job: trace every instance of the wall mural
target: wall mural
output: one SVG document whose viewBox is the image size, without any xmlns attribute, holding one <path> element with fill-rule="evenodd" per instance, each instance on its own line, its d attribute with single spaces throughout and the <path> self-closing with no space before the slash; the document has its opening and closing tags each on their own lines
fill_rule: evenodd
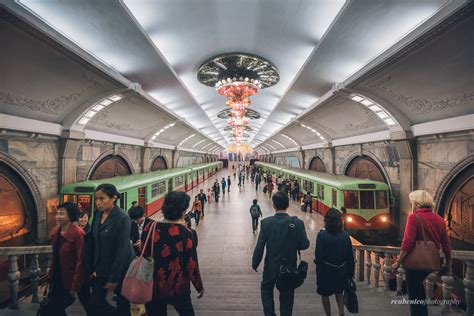
<svg viewBox="0 0 474 316">
<path fill-rule="evenodd" d="M 296 156 L 289 156 L 285 157 L 276 157 L 275 159 L 275 163 L 281 165 L 283 165 L 296 168 L 301 168 L 299 160 Z"/>
</svg>

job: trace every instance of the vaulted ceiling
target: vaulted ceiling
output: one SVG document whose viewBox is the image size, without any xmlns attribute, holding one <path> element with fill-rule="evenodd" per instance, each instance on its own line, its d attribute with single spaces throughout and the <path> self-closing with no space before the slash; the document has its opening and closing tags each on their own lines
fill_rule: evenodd
<svg viewBox="0 0 474 316">
<path fill-rule="evenodd" d="M 65 2 L 57 0 L 44 1 L 23 0 L 16 2 L 0 1 L 11 14 L 40 32 L 26 31 L 5 14 L 0 29 L 2 36 L 10 44 L 1 49 L 0 66 L 7 71 L 0 75 L 0 113 L 59 124 L 66 129 L 75 129 L 139 139 L 146 142 L 217 151 L 229 145 L 232 140 L 224 129 L 228 122 L 217 117 L 217 113 L 226 108 L 224 98 L 197 80 L 197 69 L 207 59 L 217 54 L 239 52 L 259 55 L 271 61 L 280 71 L 280 82 L 251 98 L 251 108 L 261 113 L 261 118 L 250 122 L 249 143 L 261 153 L 304 147 L 392 138 L 413 131 L 414 125 L 473 114 L 474 50 L 472 2 L 465 0 L 390 1 L 382 0 L 310 0 L 290 1 L 276 0 L 202 1 L 142 0 L 104 1 L 86 0 Z M 91 118 L 78 123 L 99 101 L 117 94 L 122 98 L 99 111 Z M 46 36 L 55 44 L 44 44 Z"/>
</svg>

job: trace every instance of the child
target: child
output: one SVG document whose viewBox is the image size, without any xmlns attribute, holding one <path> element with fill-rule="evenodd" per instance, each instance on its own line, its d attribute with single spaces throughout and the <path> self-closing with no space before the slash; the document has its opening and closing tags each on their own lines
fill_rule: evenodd
<svg viewBox="0 0 474 316">
<path fill-rule="evenodd" d="M 208 187 L 207 194 L 207 203 L 210 204 L 211 204 L 212 198 L 210 197 L 213 197 L 213 192 L 210 187 L 209 189 Z"/>
</svg>

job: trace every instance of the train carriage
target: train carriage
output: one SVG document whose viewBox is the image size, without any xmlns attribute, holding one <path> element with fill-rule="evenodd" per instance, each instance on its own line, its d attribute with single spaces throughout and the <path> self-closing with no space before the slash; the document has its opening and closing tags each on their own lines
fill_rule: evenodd
<svg viewBox="0 0 474 316">
<path fill-rule="evenodd" d="M 186 167 L 162 170 L 152 172 L 116 177 L 108 179 L 95 180 L 91 180 L 70 184 L 63 186 L 60 192 L 60 201 L 63 202 L 71 201 L 77 203 L 82 210 L 88 212 L 91 217 L 93 215 L 94 201 L 94 191 L 101 183 L 110 183 L 116 186 L 121 195 L 118 202 L 119 206 L 124 209 L 128 209 L 131 205 L 132 201 L 137 201 L 140 206 L 144 207 L 147 217 L 159 211 L 162 206 L 165 194 L 171 191 L 188 191 L 192 189 L 200 183 L 209 177 L 210 171 L 217 172 L 222 166 L 222 162 L 214 162 Z M 203 175 L 199 182 L 198 173 Z"/>
<path fill-rule="evenodd" d="M 347 210 L 346 221 L 346 230 L 353 232 L 357 232 L 371 230 L 384 231 L 388 231 L 390 227 L 390 211 L 388 199 L 389 195 L 389 188 L 386 183 L 364 179 L 353 178 L 346 176 L 323 173 L 294 168 L 286 167 L 268 163 L 256 162 L 256 165 L 260 167 L 266 172 L 271 174 L 275 177 L 282 176 L 287 179 L 296 179 L 303 193 L 311 192 L 313 199 L 312 208 L 318 212 L 324 215 L 331 206 L 339 210 L 343 207 Z"/>
</svg>

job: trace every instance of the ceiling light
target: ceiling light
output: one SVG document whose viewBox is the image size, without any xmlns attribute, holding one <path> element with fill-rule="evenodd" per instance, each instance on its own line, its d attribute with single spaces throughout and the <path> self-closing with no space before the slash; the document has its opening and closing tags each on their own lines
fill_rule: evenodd
<svg viewBox="0 0 474 316">
<path fill-rule="evenodd" d="M 391 126 L 396 125 L 395 121 L 391 118 L 388 118 L 384 119 L 384 122 L 389 126 Z"/>
<path fill-rule="evenodd" d="M 357 95 L 355 95 L 351 97 L 351 99 L 357 102 L 359 102 L 363 100 L 363 98 Z"/>
<path fill-rule="evenodd" d="M 95 105 L 92 109 L 93 110 L 98 112 L 98 111 L 102 110 L 105 106 L 100 104 Z"/>
<path fill-rule="evenodd" d="M 122 99 L 122 96 L 116 95 L 113 96 L 108 99 L 110 99 L 115 102 L 116 101 L 118 101 Z"/>
<path fill-rule="evenodd" d="M 104 100 L 99 103 L 105 106 L 107 106 L 114 102 L 114 101 L 107 99 Z"/>
<path fill-rule="evenodd" d="M 360 103 L 366 106 L 372 105 L 374 103 L 366 99 L 365 99 L 360 102 Z"/>
<path fill-rule="evenodd" d="M 369 109 L 375 112 L 381 111 L 382 109 L 376 105 L 371 105 L 373 106 L 369 106 Z"/>
<path fill-rule="evenodd" d="M 89 118 L 84 117 L 80 119 L 78 123 L 82 125 L 84 125 L 88 123 L 89 119 Z"/>
<path fill-rule="evenodd" d="M 84 116 L 84 117 L 89 118 L 89 119 L 93 117 L 97 112 L 91 110 L 87 112 Z"/>
<path fill-rule="evenodd" d="M 384 111 L 379 111 L 381 112 L 376 112 L 377 115 L 382 119 L 388 118 L 388 116 L 386 112 Z"/>
</svg>

